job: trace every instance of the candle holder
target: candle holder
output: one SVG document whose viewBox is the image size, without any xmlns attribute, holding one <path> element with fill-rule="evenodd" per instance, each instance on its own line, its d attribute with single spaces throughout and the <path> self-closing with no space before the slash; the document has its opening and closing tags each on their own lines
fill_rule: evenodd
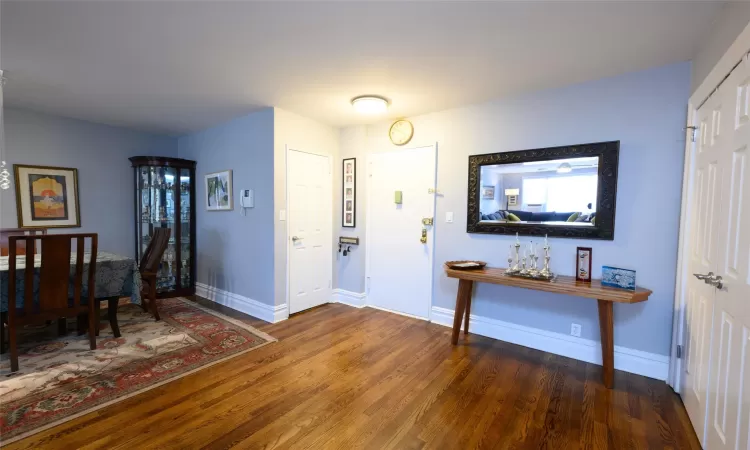
<svg viewBox="0 0 750 450">
<path fill-rule="evenodd" d="M 529 250 L 529 254 L 521 258 L 520 253 L 521 245 L 517 235 L 517 243 L 511 247 L 515 249 L 515 265 L 513 265 L 513 256 L 511 252 L 508 257 L 508 262 L 509 266 L 505 273 L 509 276 L 541 280 L 551 281 L 555 279 L 556 275 L 549 270 L 550 256 L 550 247 L 545 235 L 545 243 L 543 248 L 544 252 L 544 267 L 539 271 L 538 264 L 539 257 L 533 244 L 530 244 Z"/>
<path fill-rule="evenodd" d="M 526 268 L 527 262 L 527 258 L 525 255 L 522 260 L 522 268 L 518 273 L 518 275 L 523 277 L 529 275 L 529 271 Z"/>
</svg>

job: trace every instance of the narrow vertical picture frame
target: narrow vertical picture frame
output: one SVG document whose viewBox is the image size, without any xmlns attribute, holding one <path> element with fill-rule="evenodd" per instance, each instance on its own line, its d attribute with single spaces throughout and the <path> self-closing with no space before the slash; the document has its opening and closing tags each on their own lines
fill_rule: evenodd
<svg viewBox="0 0 750 450">
<path fill-rule="evenodd" d="M 342 227 L 354 228 L 356 225 L 356 158 L 349 158 L 342 161 Z"/>
<path fill-rule="evenodd" d="M 577 247 L 576 256 L 576 280 L 582 282 L 590 283 L 592 278 L 591 269 L 592 271 L 592 248 L 584 247 Z"/>
</svg>

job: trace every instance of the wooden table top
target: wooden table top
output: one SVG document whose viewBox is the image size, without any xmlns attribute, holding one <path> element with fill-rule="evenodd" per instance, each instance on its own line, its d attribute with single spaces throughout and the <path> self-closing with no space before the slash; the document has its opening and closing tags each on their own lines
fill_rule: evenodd
<svg viewBox="0 0 750 450">
<path fill-rule="evenodd" d="M 573 276 L 558 275 L 556 279 L 552 281 L 536 280 L 509 276 L 505 274 L 505 269 L 497 268 L 486 268 L 479 270 L 456 270 L 445 267 L 446 275 L 451 278 L 511 286 L 555 293 L 565 294 L 613 302 L 628 303 L 638 303 L 648 299 L 652 291 L 638 286 L 635 291 L 607 287 L 601 285 L 601 280 L 596 279 L 589 283 L 578 282 Z"/>
</svg>

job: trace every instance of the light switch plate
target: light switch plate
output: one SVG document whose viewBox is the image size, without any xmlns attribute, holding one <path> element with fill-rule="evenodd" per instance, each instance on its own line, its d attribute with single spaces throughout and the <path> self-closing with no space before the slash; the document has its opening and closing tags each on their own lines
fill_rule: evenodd
<svg viewBox="0 0 750 450">
<path fill-rule="evenodd" d="M 279 213 L 279 221 L 285 221 L 286 219 L 286 210 L 280 210 Z"/>
<path fill-rule="evenodd" d="M 453 221 L 453 212 L 446 212 L 446 223 L 452 223 Z"/>
</svg>

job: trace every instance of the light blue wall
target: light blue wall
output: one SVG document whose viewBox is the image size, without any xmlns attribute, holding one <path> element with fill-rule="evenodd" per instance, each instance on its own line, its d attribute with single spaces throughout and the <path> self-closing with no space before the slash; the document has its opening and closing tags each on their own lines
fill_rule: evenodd
<svg viewBox="0 0 750 450">
<path fill-rule="evenodd" d="M 612 140 L 621 140 L 615 241 L 551 239 L 553 272 L 569 275 L 574 274 L 574 254 L 577 246 L 593 247 L 593 276 L 600 277 L 602 264 L 637 269 L 637 283 L 654 291 L 650 301 L 640 304 L 615 306 L 615 345 L 668 356 L 671 337 L 685 132 L 686 107 L 690 89 L 690 63 L 681 63 L 611 78 L 410 118 L 416 130 L 408 148 L 438 143 L 438 188 L 443 194 L 437 197 L 433 305 L 454 309 L 457 281 L 445 277 L 441 263 L 448 260 L 477 259 L 486 261 L 493 266 L 505 266 L 508 246 L 514 237 L 466 234 L 468 155 Z M 471 309 L 473 314 L 568 335 L 572 321 L 583 325 L 582 337 L 599 340 L 596 301 L 479 283 Z M 398 150 L 388 140 L 388 121 L 365 128 L 355 127 L 342 131 L 341 157 L 365 158 L 368 152 Z M 364 244 L 343 263 L 339 262 L 338 288 L 364 290 Z M 365 236 L 366 192 L 358 185 L 357 234 Z M 445 223 L 445 212 L 454 212 L 454 223 Z"/>
<path fill-rule="evenodd" d="M 16 109 L 6 108 L 4 114 L 6 141 L 6 161 L 12 174 L 12 164 L 19 164 L 70 167 L 78 169 L 81 222 L 81 228 L 66 228 L 53 231 L 62 233 L 93 232 L 99 233 L 99 249 L 132 256 L 135 250 L 133 172 L 128 157 L 140 155 L 177 156 L 177 138 L 138 132 L 126 129 Z M 17 228 L 14 185 L 10 190 L 0 191 L 0 228 Z"/>
<path fill-rule="evenodd" d="M 196 133 L 178 138 L 178 157 L 197 161 L 197 282 L 243 296 L 270 305 L 274 303 L 274 117 L 272 107 Z M 233 169 L 234 211 L 206 211 L 204 174 Z M 242 216 L 238 194 L 240 189 L 255 189 L 255 207 L 247 210 L 247 216 Z"/>
</svg>

